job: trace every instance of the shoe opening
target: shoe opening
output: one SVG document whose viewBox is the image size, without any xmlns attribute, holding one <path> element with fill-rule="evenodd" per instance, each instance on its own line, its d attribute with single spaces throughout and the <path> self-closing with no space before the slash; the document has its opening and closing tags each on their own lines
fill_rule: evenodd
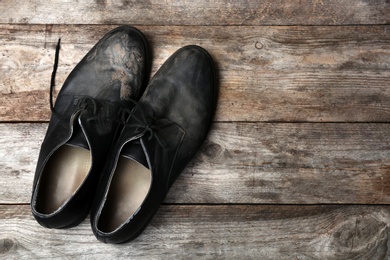
<svg viewBox="0 0 390 260">
<path fill-rule="evenodd" d="M 39 185 L 37 199 L 36 209 L 39 213 L 46 214 L 50 214 L 55 212 L 74 194 L 84 181 L 91 167 L 91 155 L 89 150 L 84 148 L 69 145 L 67 143 L 55 151 L 46 164 L 43 171 Z"/>
<path fill-rule="evenodd" d="M 135 213 L 142 204 L 146 197 L 150 189 L 152 179 L 150 170 L 136 161 L 130 158 L 124 156 L 120 156 L 111 182 L 105 203 L 102 210 L 101 215 L 97 224 L 99 230 L 108 233 L 115 230 Z"/>
</svg>

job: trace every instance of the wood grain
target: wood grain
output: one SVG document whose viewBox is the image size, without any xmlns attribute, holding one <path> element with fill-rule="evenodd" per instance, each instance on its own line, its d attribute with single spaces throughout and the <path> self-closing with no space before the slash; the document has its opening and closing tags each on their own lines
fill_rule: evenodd
<svg viewBox="0 0 390 260">
<path fill-rule="evenodd" d="M 219 98 L 215 121 L 340 122 L 390 122 L 390 31 L 387 26 L 342 26 L 338 27 L 308 26 L 267 27 L 237 26 L 141 26 L 150 43 L 153 54 L 152 75 L 173 52 L 184 45 L 197 44 L 206 48 L 213 56 L 219 70 Z M 54 46 L 60 36 L 62 43 L 57 81 L 58 89 L 66 77 L 78 62 L 103 35 L 116 26 L 66 25 L 55 26 L 43 25 L 0 25 L 0 75 L 0 120 L 5 121 L 47 121 L 49 117 L 48 95 L 50 78 L 54 56 Z"/>
<path fill-rule="evenodd" d="M 120 245 L 107 245 L 97 241 L 92 233 L 88 219 L 79 226 L 68 230 L 52 230 L 43 228 L 37 224 L 31 215 L 28 205 L 14 206 L 0 205 L 0 256 L 9 259 L 32 258 L 88 258 L 99 259 L 104 258 L 127 259 L 141 258 L 156 259 L 186 259 L 191 258 L 214 259 L 219 258 L 238 259 L 386 259 L 390 257 L 389 244 L 390 207 L 381 206 L 285 206 L 265 205 L 195 206 L 163 205 L 143 234 L 131 243 Z"/>
<path fill-rule="evenodd" d="M 390 91 L 390 0 L 293 0 L 289 1 L 273 0 L 198 0 L 149 0 L 23 1 L 1 0 L 0 8 L 0 259 L 193 259 L 357 259 L 390 259 Z M 62 37 L 59 69 L 57 75 L 57 92 L 71 70 L 101 37 L 120 24 L 134 25 L 146 34 L 153 57 L 151 76 L 173 52 L 184 45 L 197 44 L 207 49 L 215 60 L 219 76 L 219 100 L 214 124 L 206 142 L 175 183 L 157 214 L 143 234 L 133 242 L 123 245 L 107 245 L 96 240 L 91 231 L 88 219 L 78 226 L 68 230 L 54 230 L 41 228 L 32 217 L 29 204 L 36 161 L 49 118 L 49 85 L 56 41 Z"/>
<path fill-rule="evenodd" d="M 23 5 L 11 0 L 3 0 L 0 9 L 1 16 L 0 23 L 59 24 L 112 24 L 173 25 L 297 25 L 316 25 L 385 24 L 389 23 L 390 4 L 387 0 L 369 1 L 330 0 L 326 1 L 297 0 L 289 1 L 259 0 L 231 1 L 227 0 L 211 1 L 161 0 L 141 1 L 116 0 L 76 1 L 63 1 L 57 0 L 48 2 L 43 0 L 29 1 L 23 3 Z"/>
<path fill-rule="evenodd" d="M 332 124 L 310 123 L 295 124 L 287 123 L 215 123 L 206 142 L 196 157 L 188 166 L 173 186 L 166 199 L 165 203 L 206 204 L 237 203 L 312 204 L 321 203 L 390 204 L 390 124 Z M 28 203 L 31 195 L 31 189 L 40 143 L 44 136 L 47 124 L 19 124 L 0 124 L 0 136 L 8 136 L 0 140 L 0 203 Z"/>
</svg>

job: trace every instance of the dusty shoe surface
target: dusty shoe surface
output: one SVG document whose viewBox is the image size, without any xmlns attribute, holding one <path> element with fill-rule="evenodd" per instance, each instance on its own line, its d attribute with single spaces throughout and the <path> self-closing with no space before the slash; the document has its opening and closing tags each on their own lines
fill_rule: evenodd
<svg viewBox="0 0 390 260">
<path fill-rule="evenodd" d="M 68 76 L 56 99 L 55 106 L 51 102 L 52 116 L 40 151 L 35 174 L 31 203 L 32 212 L 37 221 L 43 226 L 51 228 L 65 228 L 74 226 L 80 223 L 87 215 L 92 201 L 107 153 L 118 131 L 118 117 L 122 106 L 128 107 L 133 99 L 138 99 L 142 95 L 147 64 L 147 43 L 141 32 L 131 26 L 121 26 L 108 33 L 93 47 Z"/>
<path fill-rule="evenodd" d="M 148 224 L 163 201 L 170 187 L 200 147 L 205 139 L 211 123 L 216 101 L 216 84 L 214 66 L 211 56 L 203 48 L 196 46 L 186 46 L 174 53 L 162 66 L 157 72 L 146 89 L 144 94 L 131 112 L 120 136 L 109 157 L 106 171 L 91 210 L 91 221 L 93 232 L 99 240 L 108 243 L 121 243 L 130 241 L 137 237 Z"/>
</svg>

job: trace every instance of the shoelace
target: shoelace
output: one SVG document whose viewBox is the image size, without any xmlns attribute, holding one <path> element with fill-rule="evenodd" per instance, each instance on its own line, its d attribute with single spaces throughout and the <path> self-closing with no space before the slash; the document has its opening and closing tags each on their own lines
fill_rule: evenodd
<svg viewBox="0 0 390 260">
<path fill-rule="evenodd" d="M 60 119 L 63 119 L 63 116 L 58 113 L 54 108 L 53 93 L 55 87 L 55 83 L 56 75 L 58 67 L 59 59 L 60 46 L 61 42 L 61 38 L 60 37 L 57 43 L 55 53 L 55 57 L 52 74 L 51 73 L 50 90 L 49 96 L 50 102 L 50 106 L 51 112 L 56 114 Z M 102 105 L 103 104 L 90 96 L 86 96 L 84 97 L 83 97 L 79 100 L 78 105 L 79 109 L 84 110 L 85 110 L 92 107 L 93 113 L 96 116 L 98 107 Z M 92 117 L 87 120 L 94 120 L 99 118 L 102 119 L 108 119 L 109 121 L 109 118 L 96 117 Z"/>
<path fill-rule="evenodd" d="M 157 131 L 162 128 L 168 127 L 174 123 L 166 119 L 164 120 L 168 122 L 162 122 L 162 119 L 158 119 L 153 115 L 147 118 L 143 109 L 141 105 L 137 102 L 131 99 L 128 100 L 135 105 L 133 109 L 131 109 L 122 107 L 119 109 L 118 118 L 109 118 L 101 117 L 97 116 L 89 118 L 88 120 L 102 119 L 106 119 L 111 121 L 115 121 L 121 124 L 125 127 L 132 127 L 141 128 L 144 130 L 144 134 L 149 133 L 148 141 L 152 140 L 153 136 L 159 144 L 164 148 L 166 148 L 166 144 L 164 140 L 158 135 Z M 55 86 L 55 81 L 59 60 L 59 56 L 61 39 L 59 39 L 56 46 L 55 57 L 51 78 L 50 87 L 50 108 L 52 113 L 56 113 L 61 118 L 63 117 L 55 111 L 53 99 L 53 93 Z M 79 108 L 83 110 L 93 107 L 93 114 L 96 115 L 97 114 L 97 110 L 101 103 L 92 97 L 87 96 L 80 99 L 78 104 Z M 129 117 L 131 117 L 137 122 L 133 123 L 128 123 Z M 140 117 L 133 112 L 139 111 Z M 150 119 L 151 123 L 148 122 L 148 118 Z"/>
<path fill-rule="evenodd" d="M 174 123 L 166 119 L 163 120 L 168 121 L 162 123 L 163 119 L 157 119 L 154 115 L 146 117 L 144 110 L 140 104 L 133 100 L 129 100 L 134 104 L 134 108 L 130 110 L 130 109 L 126 108 L 122 109 L 122 120 L 124 127 L 128 127 L 143 128 L 144 134 L 148 133 L 149 135 L 148 140 L 150 141 L 154 137 L 159 144 L 164 148 L 167 147 L 166 143 L 162 137 L 158 134 L 158 130 L 169 126 L 174 124 Z M 130 119 L 134 119 L 135 122 L 128 123 L 128 121 L 134 121 Z M 136 114 L 141 114 L 139 115 Z"/>
<path fill-rule="evenodd" d="M 59 39 L 56 46 L 55 57 L 52 74 L 51 73 L 50 91 L 50 108 L 52 112 L 55 112 L 54 107 L 53 97 L 53 93 L 55 86 L 55 82 L 56 74 L 58 66 L 59 60 L 59 56 L 61 39 L 60 37 Z"/>
</svg>

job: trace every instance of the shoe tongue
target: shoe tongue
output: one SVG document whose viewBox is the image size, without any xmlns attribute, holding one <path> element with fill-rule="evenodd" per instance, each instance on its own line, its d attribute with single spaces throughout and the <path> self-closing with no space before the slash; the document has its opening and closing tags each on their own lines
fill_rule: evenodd
<svg viewBox="0 0 390 260">
<path fill-rule="evenodd" d="M 85 136 L 78 122 L 79 121 L 75 122 L 72 137 L 68 140 L 67 144 L 75 146 L 80 147 L 87 149 L 89 149 L 89 146 Z"/>
<path fill-rule="evenodd" d="M 135 140 L 126 144 L 123 148 L 121 154 L 122 156 L 130 158 L 136 161 L 141 164 L 147 168 L 149 168 L 145 154 L 141 144 L 139 140 Z"/>
</svg>

